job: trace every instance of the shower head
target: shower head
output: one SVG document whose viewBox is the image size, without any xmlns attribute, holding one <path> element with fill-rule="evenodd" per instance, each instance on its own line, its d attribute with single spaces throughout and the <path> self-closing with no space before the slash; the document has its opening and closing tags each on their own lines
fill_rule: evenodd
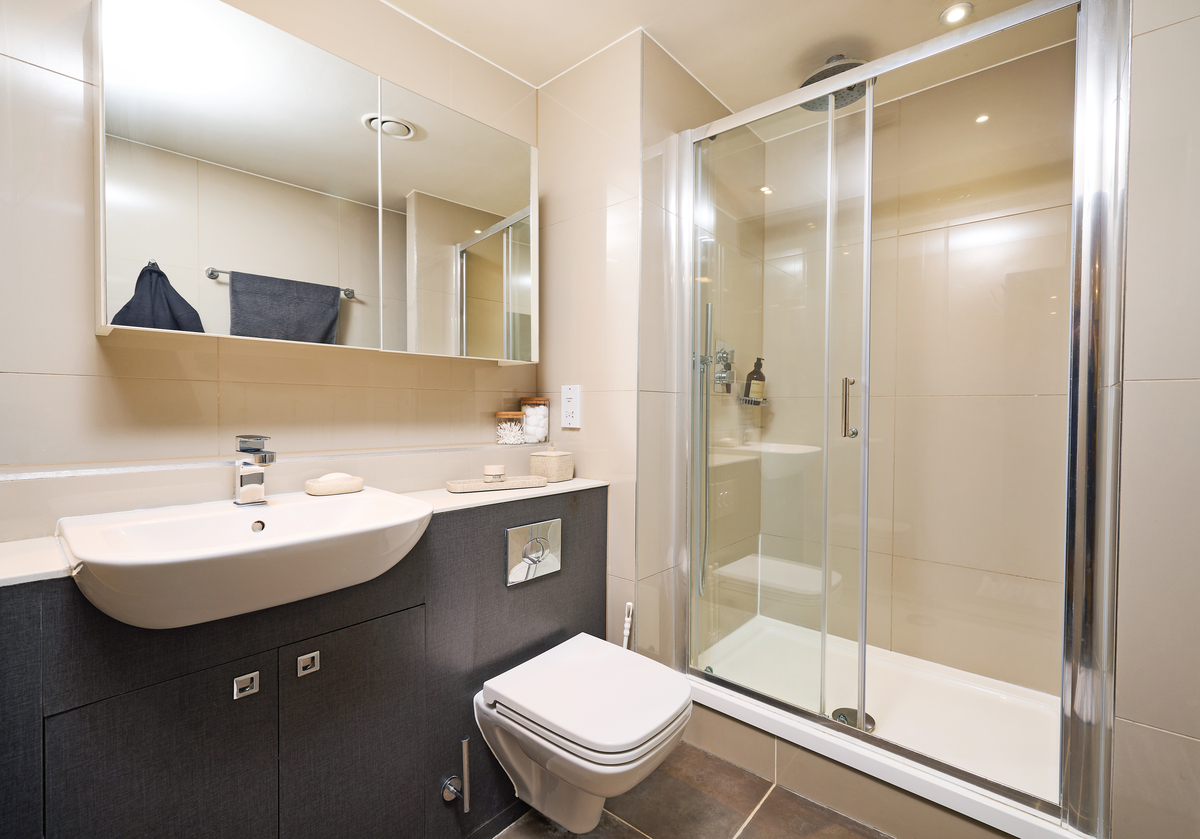
<svg viewBox="0 0 1200 839">
<path fill-rule="evenodd" d="M 808 77 L 799 87 L 801 88 L 860 66 L 867 63 L 862 59 L 848 58 L 841 53 L 830 57 L 822 67 Z M 866 94 L 866 82 L 864 81 L 837 91 L 834 95 L 835 109 L 840 109 L 861 99 Z M 806 110 L 822 112 L 828 110 L 828 97 L 822 97 L 800 105 Z"/>
</svg>

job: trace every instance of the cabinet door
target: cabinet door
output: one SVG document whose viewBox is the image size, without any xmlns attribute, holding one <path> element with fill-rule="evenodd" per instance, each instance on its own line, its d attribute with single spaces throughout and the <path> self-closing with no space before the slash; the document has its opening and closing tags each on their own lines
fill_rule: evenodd
<svg viewBox="0 0 1200 839">
<path fill-rule="evenodd" d="M 277 653 L 272 651 L 88 705 L 45 719 L 46 836 L 51 837 L 162 837 L 275 836 L 278 825 Z M 234 678 L 258 671 L 259 690 L 234 699 Z"/>
<path fill-rule="evenodd" d="M 372 837 L 423 837 L 425 796 L 438 794 L 436 779 L 423 777 L 424 731 L 424 607 L 417 607 L 289 646 L 279 650 L 280 712 L 280 839 L 322 839 L 335 836 Z M 319 667 L 311 666 L 313 653 L 319 653 Z"/>
</svg>

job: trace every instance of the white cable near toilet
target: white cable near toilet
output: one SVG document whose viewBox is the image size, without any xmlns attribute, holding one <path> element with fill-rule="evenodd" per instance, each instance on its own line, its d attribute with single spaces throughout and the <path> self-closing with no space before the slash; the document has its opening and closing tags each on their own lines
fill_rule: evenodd
<svg viewBox="0 0 1200 839">
<path fill-rule="evenodd" d="M 623 649 L 629 649 L 629 645 L 633 610 L 634 606 L 633 602 L 627 602 L 625 606 L 623 633 Z"/>
</svg>

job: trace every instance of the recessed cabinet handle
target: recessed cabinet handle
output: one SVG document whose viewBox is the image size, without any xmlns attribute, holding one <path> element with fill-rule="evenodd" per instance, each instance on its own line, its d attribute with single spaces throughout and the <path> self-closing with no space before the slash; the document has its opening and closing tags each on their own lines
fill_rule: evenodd
<svg viewBox="0 0 1200 839">
<path fill-rule="evenodd" d="M 255 672 L 241 676 L 235 678 L 233 682 L 233 699 L 237 700 L 258 692 L 260 687 L 260 670 Z"/>
<path fill-rule="evenodd" d="M 320 669 L 320 651 L 316 651 L 302 655 L 297 658 L 297 677 L 301 677 L 315 672 Z"/>
</svg>

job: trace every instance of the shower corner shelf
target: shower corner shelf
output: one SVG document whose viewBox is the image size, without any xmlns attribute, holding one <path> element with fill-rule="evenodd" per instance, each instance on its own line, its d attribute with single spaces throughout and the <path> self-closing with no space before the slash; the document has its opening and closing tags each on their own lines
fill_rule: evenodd
<svg viewBox="0 0 1200 839">
<path fill-rule="evenodd" d="M 737 399 L 738 403 L 742 405 L 755 406 L 766 406 L 770 404 L 770 400 L 765 398 L 761 399 L 757 399 L 749 397 L 739 396 Z"/>
</svg>

